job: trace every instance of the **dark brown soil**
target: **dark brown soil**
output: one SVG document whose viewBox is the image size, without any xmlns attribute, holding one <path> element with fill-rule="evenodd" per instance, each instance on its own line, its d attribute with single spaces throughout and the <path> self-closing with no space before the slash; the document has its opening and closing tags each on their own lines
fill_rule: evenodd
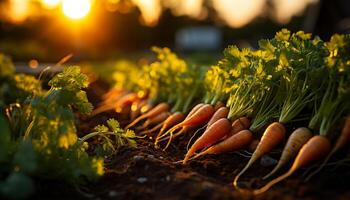
<svg viewBox="0 0 350 200">
<path fill-rule="evenodd" d="M 180 138 L 179 141 L 184 141 L 173 146 L 167 151 L 163 151 L 159 149 L 155 149 L 150 141 L 145 139 L 139 139 L 137 149 L 125 148 L 121 149 L 117 155 L 106 159 L 106 172 L 105 176 L 95 183 L 90 183 L 82 187 L 79 192 L 73 188 L 67 188 L 64 184 L 56 183 L 46 183 L 39 188 L 39 195 L 34 199 L 64 199 L 68 198 L 81 199 L 201 199 L 326 199 L 350 199 L 350 175 L 349 168 L 344 165 L 337 165 L 339 167 L 329 166 L 310 181 L 304 184 L 303 175 L 307 169 L 303 169 L 293 176 L 277 185 L 263 195 L 257 197 L 252 195 L 247 192 L 243 193 L 234 189 L 232 185 L 232 180 L 239 171 L 247 162 L 249 158 L 235 153 L 229 153 L 221 155 L 211 156 L 207 156 L 191 162 L 185 166 L 175 162 L 183 158 L 185 151 L 185 142 L 189 138 Z M 271 170 L 272 166 L 268 167 L 264 167 L 258 162 L 242 177 L 241 184 L 250 188 L 262 186 L 266 182 L 259 179 Z M 174 147 L 179 145 L 181 148 Z"/>
<path fill-rule="evenodd" d="M 185 166 L 175 162 L 182 159 L 186 151 L 186 145 L 189 140 L 189 135 L 178 138 L 168 150 L 155 149 L 151 139 L 139 139 L 137 149 L 123 148 L 115 155 L 106 159 L 106 174 L 98 182 L 86 184 L 77 190 L 60 183 L 39 183 L 38 192 L 32 199 L 92 199 L 96 200 L 103 199 L 288 199 L 342 199 L 346 200 L 350 199 L 350 170 L 346 163 L 334 165 L 329 165 L 321 172 L 308 182 L 304 182 L 305 174 L 310 168 L 300 170 L 287 180 L 283 181 L 261 196 L 254 196 L 247 192 L 239 192 L 233 188 L 232 181 L 249 159 L 247 152 L 233 153 L 211 156 L 207 156 L 191 162 Z M 249 188 L 259 188 L 267 182 L 260 179 L 274 167 L 263 165 L 258 161 L 241 179 L 240 184 Z M 87 119 L 80 129 L 87 130 L 95 125 L 103 122 L 110 117 L 119 117 L 112 113 L 106 113 L 91 119 Z M 275 153 L 268 156 L 278 158 L 279 154 Z M 342 159 L 342 155 L 337 155 Z"/>
</svg>

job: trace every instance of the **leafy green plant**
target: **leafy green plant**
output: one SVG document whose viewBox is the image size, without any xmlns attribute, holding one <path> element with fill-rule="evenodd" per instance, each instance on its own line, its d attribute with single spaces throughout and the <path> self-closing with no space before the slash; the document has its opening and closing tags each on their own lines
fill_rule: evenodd
<svg viewBox="0 0 350 200">
<path fill-rule="evenodd" d="M 15 92 L 8 91 L 4 94 L 12 94 L 11 98 L 2 106 L 0 122 L 1 126 L 0 169 L 0 196 L 11 198 L 22 198 L 27 196 L 34 192 L 34 178 L 61 180 L 65 181 L 70 184 L 76 185 L 87 180 L 94 180 L 104 174 L 104 163 L 102 158 L 90 156 L 86 151 L 87 147 L 78 143 L 77 131 L 75 125 L 76 120 L 74 116 L 74 111 L 84 114 L 88 114 L 92 111 L 92 106 L 88 101 L 86 93 L 82 90 L 88 86 L 88 79 L 86 75 L 82 74 L 79 67 L 74 66 L 65 68 L 62 72 L 56 75 L 48 84 L 52 87 L 47 91 L 41 88 L 41 84 L 35 78 L 25 75 L 13 75 L 8 77 L 9 82 L 3 82 L 0 86 L 9 85 Z M 6 113 L 7 120 L 3 117 L 2 113 Z"/>
<path fill-rule="evenodd" d="M 84 144 L 88 140 L 94 137 L 97 137 L 98 144 L 94 146 L 96 155 L 103 156 L 114 154 L 117 153 L 120 148 L 124 146 L 128 146 L 134 148 L 138 146 L 135 140 L 137 137 L 132 130 L 125 130 L 121 128 L 119 122 L 112 118 L 106 121 L 108 126 L 103 125 L 99 125 L 94 128 L 95 132 L 90 133 L 79 139 L 79 144 Z"/>
<path fill-rule="evenodd" d="M 206 68 L 188 64 L 186 61 L 180 58 L 168 48 L 153 47 L 152 49 L 157 55 L 158 60 L 148 65 L 142 66 L 142 72 L 138 81 L 139 89 L 149 94 L 150 101 L 154 103 L 166 102 L 173 105 L 173 112 L 177 111 L 188 112 L 189 108 L 201 97 L 204 75 L 206 71 Z M 194 88 L 191 90 L 188 88 Z"/>
</svg>

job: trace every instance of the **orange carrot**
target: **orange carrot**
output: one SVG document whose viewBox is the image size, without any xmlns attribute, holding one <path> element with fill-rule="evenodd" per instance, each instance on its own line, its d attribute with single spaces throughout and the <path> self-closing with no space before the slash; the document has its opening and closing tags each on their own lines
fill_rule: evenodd
<svg viewBox="0 0 350 200">
<path fill-rule="evenodd" d="M 126 90 L 118 88 L 114 89 L 112 89 L 102 96 L 103 101 L 106 102 L 113 102 L 117 100 L 118 100 L 119 97 L 124 96 L 127 92 Z"/>
<path fill-rule="evenodd" d="M 210 120 L 207 124 L 207 128 L 205 129 L 208 129 L 211 125 L 217 121 L 222 118 L 226 118 L 228 114 L 229 110 L 227 107 L 223 107 L 219 108 L 219 109 L 215 111 L 214 115 L 212 116 Z"/>
<path fill-rule="evenodd" d="M 248 170 L 251 165 L 261 157 L 269 152 L 275 147 L 284 139 L 286 130 L 285 129 L 284 125 L 278 122 L 273 122 L 275 123 L 270 124 L 265 131 L 256 149 L 252 155 L 252 156 L 245 167 L 243 169 L 235 178 L 234 182 L 234 186 L 238 188 L 237 182 L 239 178 L 244 172 Z"/>
<path fill-rule="evenodd" d="M 221 102 L 217 102 L 214 107 L 215 111 L 216 111 L 221 108 L 226 106 L 225 105 L 225 104 Z"/>
<path fill-rule="evenodd" d="M 138 100 L 138 95 L 135 93 L 130 93 L 126 95 L 125 95 L 118 100 L 116 104 L 116 112 L 120 112 L 127 106 L 131 106 L 131 104 L 137 100 Z"/>
<path fill-rule="evenodd" d="M 200 109 L 204 106 L 208 105 L 210 104 L 206 104 L 200 103 L 201 104 L 197 104 L 189 113 L 186 117 L 185 120 L 189 119 L 194 114 Z M 182 134 L 187 132 L 188 131 L 193 127 L 191 126 L 183 126 L 181 130 L 174 135 L 172 135 L 173 139 Z M 161 142 L 159 141 L 169 140 L 170 136 L 169 136 L 165 138 L 162 137 L 169 135 L 168 134 L 169 132 L 164 133 L 166 134 L 162 134 L 156 139 L 158 139 L 156 143 Z M 162 138 L 164 139 L 161 139 Z"/>
<path fill-rule="evenodd" d="M 346 120 L 343 128 L 341 133 L 336 142 L 335 145 L 332 150 L 333 153 L 337 151 L 343 147 L 350 142 L 350 116 L 348 116 Z"/>
<path fill-rule="evenodd" d="M 193 157 L 192 156 L 191 160 L 207 154 L 218 154 L 227 152 L 231 152 L 242 149 L 243 148 L 251 143 L 253 139 L 253 135 L 251 131 L 247 130 L 243 130 L 238 133 L 234 135 L 233 135 L 221 142 L 212 146 Z"/>
<path fill-rule="evenodd" d="M 279 182 L 285 179 L 291 175 L 297 170 L 300 168 L 305 166 L 325 156 L 329 153 L 331 149 L 331 145 L 329 140 L 325 137 L 324 136 L 316 135 L 317 136 L 313 136 L 306 144 L 305 143 L 299 152 L 292 166 L 288 172 L 275 179 L 271 181 L 263 187 L 252 192 L 256 195 L 266 192 L 269 189 L 274 185 Z"/>
<path fill-rule="evenodd" d="M 181 122 L 185 117 L 183 113 L 179 112 L 176 112 L 171 115 L 165 120 L 161 129 L 156 138 L 155 145 L 157 145 L 158 141 L 164 132 L 165 131 L 171 127 Z"/>
<path fill-rule="evenodd" d="M 142 120 L 153 117 L 160 114 L 161 113 L 169 110 L 169 105 L 166 103 L 161 103 L 146 113 L 142 115 L 136 119 L 125 128 L 128 129 L 136 124 Z"/>
<path fill-rule="evenodd" d="M 170 114 L 167 112 L 163 112 L 155 116 L 151 117 L 145 121 L 143 125 L 142 124 L 142 129 L 147 128 L 149 126 L 155 125 L 160 123 L 164 121 L 168 118 Z"/>
<path fill-rule="evenodd" d="M 215 111 L 212 105 L 204 105 L 201 107 L 189 117 L 185 120 L 176 126 L 182 127 L 180 126 L 191 126 L 200 125 L 206 122 L 211 118 Z"/>
<path fill-rule="evenodd" d="M 237 119 L 232 123 L 232 128 L 230 134 L 231 135 L 235 134 L 241 131 L 249 128 L 250 124 L 250 120 L 246 117 L 242 117 Z"/>
<path fill-rule="evenodd" d="M 350 116 L 348 116 L 345 121 L 345 123 L 341 133 L 336 141 L 335 145 L 334 146 L 331 151 L 319 167 L 306 178 L 306 180 L 308 180 L 314 175 L 320 171 L 325 166 L 328 161 L 332 156 L 335 153 L 340 149 L 342 148 L 350 142 Z"/>
<path fill-rule="evenodd" d="M 143 106 L 141 107 L 140 112 L 141 114 L 145 114 L 146 113 L 152 109 L 153 109 L 153 105 L 147 101 L 147 103 Z"/>
<path fill-rule="evenodd" d="M 206 104 L 201 103 L 199 104 L 198 104 L 194 107 L 192 109 L 188 114 L 186 118 L 186 119 L 193 115 L 197 110 L 198 112 L 198 108 L 199 109 L 205 105 Z"/>
<path fill-rule="evenodd" d="M 227 118 L 222 118 L 217 121 L 212 125 L 204 132 L 202 136 L 197 139 L 188 151 L 184 159 L 183 164 L 186 164 L 187 160 L 198 150 L 203 148 L 208 147 L 217 142 L 224 136 L 228 133 L 230 132 L 231 126 L 230 122 Z"/>
<path fill-rule="evenodd" d="M 176 125 L 170 129 L 164 134 L 163 133 L 164 136 L 170 134 L 168 142 L 165 148 L 163 149 L 166 149 L 169 145 L 173 138 L 173 132 L 178 129 L 180 128 L 184 128 L 176 135 L 178 136 L 181 134 L 185 127 L 188 127 L 201 125 L 207 123 L 214 113 L 214 109 L 212 105 L 206 104 L 201 107 L 189 117 L 180 123 Z"/>
<path fill-rule="evenodd" d="M 267 175 L 262 179 L 266 179 L 271 176 L 287 163 L 289 161 L 296 156 L 299 151 L 302 147 L 312 136 L 312 134 L 308 128 L 298 128 L 291 134 L 284 148 L 280 158 L 277 164 L 273 170 Z"/>
<path fill-rule="evenodd" d="M 162 122 L 148 130 L 143 130 L 145 131 L 140 132 L 140 135 L 149 135 L 154 132 L 160 129 L 162 129 L 160 128 L 164 125 L 164 121 Z"/>
<path fill-rule="evenodd" d="M 93 110 L 90 116 L 95 116 L 101 113 L 109 111 L 114 109 L 115 107 L 115 105 L 113 104 L 103 104 L 101 105 L 100 105 Z"/>
<path fill-rule="evenodd" d="M 137 118 L 141 113 L 141 108 L 147 104 L 147 100 L 140 100 L 142 101 L 137 101 L 132 104 L 131 107 L 130 120 L 133 120 Z"/>
<path fill-rule="evenodd" d="M 185 120 L 189 118 L 198 110 L 205 105 L 206 105 L 208 104 L 201 103 L 199 104 L 197 104 L 188 114 L 185 119 Z M 185 126 L 175 135 L 173 136 L 175 136 L 174 139 L 177 136 L 183 134 L 181 133 L 185 133 L 191 129 L 191 127 L 189 126 Z M 166 138 L 164 139 L 168 139 L 170 138 Z"/>
<path fill-rule="evenodd" d="M 95 116 L 96 115 L 107 111 L 112 110 L 116 108 L 116 104 L 118 101 L 118 100 L 122 98 L 126 95 L 128 95 L 129 94 L 125 91 L 121 92 L 123 93 L 114 94 L 116 95 L 109 97 L 111 98 L 106 99 L 102 102 L 96 107 L 91 114 L 91 116 Z"/>
</svg>

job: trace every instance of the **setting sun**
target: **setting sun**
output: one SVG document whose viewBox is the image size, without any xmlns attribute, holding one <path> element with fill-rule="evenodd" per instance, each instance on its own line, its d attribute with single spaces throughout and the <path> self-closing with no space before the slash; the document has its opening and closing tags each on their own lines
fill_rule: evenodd
<svg viewBox="0 0 350 200">
<path fill-rule="evenodd" d="M 62 3 L 62 8 L 64 15 L 72 19 L 80 19 L 84 17 L 89 13 L 91 6 L 91 1 L 89 0 L 63 0 Z"/>
</svg>

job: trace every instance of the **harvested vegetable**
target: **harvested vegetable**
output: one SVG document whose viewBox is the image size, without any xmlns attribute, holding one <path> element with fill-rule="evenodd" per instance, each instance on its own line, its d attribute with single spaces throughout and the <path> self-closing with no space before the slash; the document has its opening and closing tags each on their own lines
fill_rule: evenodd
<svg viewBox="0 0 350 200">
<path fill-rule="evenodd" d="M 184 159 L 183 164 L 186 164 L 187 160 L 198 150 L 203 148 L 208 147 L 217 142 L 231 131 L 231 126 L 230 122 L 226 118 L 222 118 L 213 123 L 203 134 L 202 136 L 197 139 L 188 151 Z"/>
<path fill-rule="evenodd" d="M 288 172 L 281 176 L 271 181 L 263 187 L 257 190 L 254 190 L 254 194 L 257 195 L 265 192 L 274 185 L 279 182 L 285 179 L 291 175 L 297 170 L 302 167 L 324 157 L 325 156 L 329 153 L 331 149 L 331 145 L 328 139 L 322 136 L 317 135 L 317 136 L 312 137 L 301 149 L 298 154 L 291 168 Z"/>
<path fill-rule="evenodd" d="M 161 103 L 146 113 L 142 115 L 136 119 L 125 128 L 128 129 L 133 126 L 135 125 L 142 120 L 149 118 L 155 117 L 161 113 L 168 111 L 169 107 L 169 105 L 165 103 Z"/>
</svg>

